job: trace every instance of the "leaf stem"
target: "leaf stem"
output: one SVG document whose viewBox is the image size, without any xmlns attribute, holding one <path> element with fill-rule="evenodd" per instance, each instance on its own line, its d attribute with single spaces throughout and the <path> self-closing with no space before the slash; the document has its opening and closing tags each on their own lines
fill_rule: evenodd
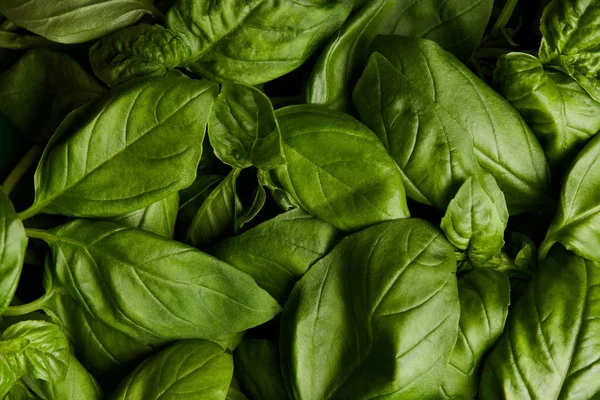
<svg viewBox="0 0 600 400">
<path fill-rule="evenodd" d="M 19 316 L 29 314 L 33 312 L 38 311 L 42 309 L 46 302 L 53 294 L 53 290 L 51 289 L 46 292 L 43 296 L 37 299 L 32 302 L 22 305 L 16 306 L 9 306 L 4 313 L 5 316 Z"/>
<path fill-rule="evenodd" d="M 505 28 L 511 17 L 519 1 L 520 0 L 508 0 L 502 10 L 496 21 L 491 29 L 491 35 L 493 36 L 498 33 L 501 29 Z"/>
<path fill-rule="evenodd" d="M 18 163 L 15 167 L 10 173 L 2 184 L 2 188 L 5 193 L 9 195 L 18 183 L 34 162 L 36 162 L 41 154 L 43 149 L 38 145 L 34 145 L 25 155 Z"/>
</svg>

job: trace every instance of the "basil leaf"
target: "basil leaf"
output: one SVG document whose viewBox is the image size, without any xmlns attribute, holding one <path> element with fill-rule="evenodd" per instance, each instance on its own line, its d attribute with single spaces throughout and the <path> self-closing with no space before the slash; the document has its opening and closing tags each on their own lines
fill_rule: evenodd
<svg viewBox="0 0 600 400">
<path fill-rule="evenodd" d="M 295 69 L 304 63 L 347 18 L 351 9 L 351 2 L 347 0 L 309 0 L 302 2 L 284 2 L 277 0 L 264 0 L 245 17 L 236 13 L 244 13 L 259 3 L 254 0 L 240 8 L 236 8 L 238 1 L 228 1 L 222 12 L 220 3 L 218 18 L 212 18 L 207 0 L 180 0 L 167 13 L 167 27 L 176 31 L 186 31 L 182 26 L 193 32 L 192 38 L 186 36 L 194 49 L 202 49 L 193 61 L 186 64 L 188 69 L 210 79 L 218 81 L 231 80 L 249 85 L 254 85 L 270 81 Z M 231 25 L 220 26 L 218 21 L 230 21 L 220 16 L 229 14 L 233 16 Z M 202 32 L 214 32 L 209 29 L 217 25 L 213 39 Z M 199 43 L 195 42 L 196 31 L 201 33 Z M 209 12 L 194 13 L 194 11 L 209 8 Z M 212 21 L 207 26 L 206 20 Z M 203 37 L 208 36 L 208 41 Z"/>
<path fill-rule="evenodd" d="M 394 161 L 386 152 L 383 146 L 372 131 L 351 117 L 342 113 L 329 111 L 325 107 L 314 105 L 301 105 L 287 107 L 277 110 L 276 115 L 280 125 L 287 164 L 274 169 L 274 175 L 279 186 L 286 191 L 301 208 L 320 219 L 331 224 L 341 230 L 352 231 L 380 222 L 409 216 L 401 175 Z M 328 149 L 318 152 L 313 149 Z"/>
<path fill-rule="evenodd" d="M 9 120 L 16 127 L 33 141 L 39 141 L 45 143 L 69 112 L 85 104 L 102 96 L 104 88 L 72 58 L 62 53 L 37 48 L 26 53 L 7 70 L 0 74 L 0 110 Z"/>
<path fill-rule="evenodd" d="M 209 113 L 217 91 L 216 84 L 180 78 L 165 77 L 139 80 L 113 90 L 100 100 L 70 114 L 53 137 L 43 155 L 35 174 L 36 197 L 33 206 L 22 214 L 23 219 L 39 212 L 56 213 L 71 216 L 104 217 L 130 212 L 149 205 L 193 183 L 202 150 L 202 140 Z M 115 175 L 128 178 L 114 180 Z"/>
<path fill-rule="evenodd" d="M 253 277 L 259 285 L 278 301 L 283 304 L 286 300 L 295 282 L 318 260 L 327 254 L 341 238 L 341 233 L 332 226 L 311 216 L 300 209 L 294 209 L 267 221 L 248 231 L 225 240 L 215 246 L 211 251 L 216 257 L 227 262 Z"/>
<path fill-rule="evenodd" d="M 248 392 L 252 399 L 259 400 L 284 400 L 289 399 L 284 383 L 281 372 L 279 356 L 277 348 L 277 344 L 267 340 L 244 340 L 236 350 L 234 356 L 235 374 L 243 388 Z"/>
<path fill-rule="evenodd" d="M 223 238 L 235 233 L 236 221 L 237 217 L 243 212 L 243 208 L 236 192 L 236 180 L 242 170 L 234 168 L 212 191 L 206 198 L 197 212 L 189 227 L 185 241 L 198 248 L 209 246 L 223 239 Z"/>
<path fill-rule="evenodd" d="M 312 103 L 325 104 L 332 109 L 348 112 L 352 106 L 351 90 L 367 62 L 368 56 L 368 48 L 375 36 L 382 34 L 393 34 L 427 38 L 435 41 L 448 51 L 463 59 L 468 59 L 480 42 L 491 14 L 494 2 L 490 0 L 482 0 L 475 3 L 469 0 L 422 0 L 418 2 L 399 2 L 395 0 L 371 0 L 361 7 L 353 14 L 330 40 L 316 64 L 308 83 L 307 94 L 307 102 Z"/>
<path fill-rule="evenodd" d="M 285 163 L 282 152 L 281 136 L 271 103 L 265 94 L 252 87 L 229 82 L 225 82 L 215 103 L 209 122 L 208 132 L 211 144 L 217 157 L 225 163 L 235 168 L 246 168 L 252 166 L 261 169 L 272 169 L 277 165 Z"/>
<path fill-rule="evenodd" d="M 63 292 L 57 292 L 45 302 L 44 309 L 50 316 L 53 322 L 61 326 L 72 340 L 75 351 L 80 360 L 85 363 L 92 373 L 105 374 L 127 365 L 132 362 L 150 354 L 153 350 L 153 345 L 162 345 L 163 341 L 156 341 L 148 343 L 142 343 L 106 324 L 85 310 L 85 306 L 81 305 L 68 294 Z"/>
<path fill-rule="evenodd" d="M 570 162 L 588 140 L 600 130 L 600 120 L 596 117 L 600 112 L 600 104 L 596 101 L 574 80 L 560 71 L 545 70 L 539 60 L 533 56 L 522 53 L 510 53 L 499 58 L 497 67 L 494 73 L 494 82 L 496 87 L 522 115 L 542 145 L 550 164 L 556 166 Z"/>
<path fill-rule="evenodd" d="M 553 0 L 544 9 L 540 23 L 540 28 L 543 37 L 539 51 L 539 56 L 542 63 L 558 67 L 578 80 L 579 75 L 588 78 L 600 78 L 600 39 L 596 33 L 595 27 L 600 23 L 600 7 L 595 0 Z M 582 80 L 581 84 L 586 87 L 586 80 Z M 598 102 L 600 98 L 595 97 Z"/>
<path fill-rule="evenodd" d="M 598 207 L 600 203 L 600 196 L 597 189 L 600 181 L 600 173 L 598 166 L 600 159 L 600 136 L 596 135 L 577 156 L 567 173 L 560 197 L 559 204 L 544 241 L 540 247 L 540 259 L 544 259 L 553 244 L 559 242 L 569 250 L 582 257 L 596 261 L 600 261 L 600 235 L 597 228 L 600 218 L 600 211 Z"/>
<path fill-rule="evenodd" d="M 592 350 L 600 346 L 598 331 L 600 330 L 600 297 L 597 289 L 600 284 L 600 269 L 597 264 L 574 255 L 557 245 L 550 253 L 524 295 L 510 312 L 505 331 L 485 362 L 479 393 L 481 399 L 522 398 L 542 399 L 555 398 L 568 398 L 591 399 L 600 392 L 600 382 L 597 378 L 596 370 L 598 363 L 597 354 Z"/>
<path fill-rule="evenodd" d="M 27 376 L 23 379 L 30 387 L 44 399 L 49 400 L 99 400 L 103 399 L 102 391 L 99 385 L 93 377 L 79 362 L 74 355 L 70 354 L 69 366 L 64 380 L 58 383 L 52 383 L 40 380 L 33 380 Z"/>
<path fill-rule="evenodd" d="M 22 380 L 18 380 L 3 400 L 37 400 L 40 398 L 33 394 Z M 0 386 L 2 385 L 0 382 Z"/>
<path fill-rule="evenodd" d="M 28 241 L 23 224 L 16 213 L 12 203 L 6 194 L 0 189 L 0 318 L 12 301 L 20 278 L 25 256 Z"/>
<path fill-rule="evenodd" d="M 176 192 L 167 197 L 139 210 L 133 211 L 124 215 L 110 219 L 110 221 L 118 223 L 127 226 L 145 230 L 169 238 L 173 238 L 176 220 L 179 207 L 179 194 Z"/>
<path fill-rule="evenodd" d="M 56 42 L 65 43 L 81 43 L 101 37 L 109 33 L 133 24 L 146 14 L 159 16 L 160 12 L 154 8 L 152 0 L 84 0 L 62 0 L 58 2 L 48 2 L 44 0 L 3 0 L 0 4 L 0 12 L 15 24 L 39 35 Z"/>
<path fill-rule="evenodd" d="M 90 313 L 104 323 L 142 343 L 193 338 L 212 338 L 242 331 L 270 320 L 279 312 L 279 305 L 247 275 L 226 263 L 183 244 L 141 230 L 101 221 L 75 220 L 50 232 L 33 231 L 29 233 L 44 240 L 51 246 L 56 285 L 63 289 Z"/>
<path fill-rule="evenodd" d="M 432 205 L 444 211 L 462 184 L 479 170 L 471 136 L 442 105 L 422 93 L 420 89 L 380 54 L 375 53 L 370 58 L 367 67 L 357 84 L 354 93 L 355 104 L 361 120 L 375 132 L 401 170 L 404 186 L 409 197 L 422 203 Z"/>
<path fill-rule="evenodd" d="M 482 266 L 502 249 L 504 242 L 504 234 L 508 221 L 508 212 L 503 194 L 493 177 L 486 172 L 468 179 L 457 192 L 455 198 L 451 201 L 441 222 L 441 228 L 450 242 L 459 249 L 466 251 L 469 259 L 476 266 Z"/>
<path fill-rule="evenodd" d="M 375 225 L 343 239 L 329 254 L 314 265 L 295 286 L 283 312 L 281 326 L 281 354 L 283 373 L 289 393 L 295 398 L 329 399 L 336 398 L 368 399 L 379 397 L 411 399 L 432 398 L 438 392 L 450 354 L 456 341 L 460 311 L 455 273 L 456 267 L 453 248 L 434 227 L 420 219 L 403 219 Z"/>
<path fill-rule="evenodd" d="M 480 165 L 495 178 L 499 186 L 505 195 L 509 213 L 514 214 L 535 209 L 548 202 L 549 170 L 543 150 L 533 134 L 516 110 L 503 98 L 481 81 L 457 59 L 430 40 L 393 36 L 380 36 L 374 40 L 371 50 L 380 53 L 425 95 L 431 98 L 448 112 L 465 131 L 469 132 L 473 139 L 476 157 Z"/>
<path fill-rule="evenodd" d="M 39 379 L 52 382 L 60 382 L 64 380 L 67 373 L 69 362 L 69 345 L 65 336 L 58 326 L 44 321 L 23 321 L 10 326 L 0 337 L 0 386 L 0 397 L 5 396 L 18 379 L 26 375 Z"/>
<path fill-rule="evenodd" d="M 458 279 L 458 290 L 461 310 L 460 314 L 458 338 L 450 357 L 438 398 L 446 399 L 463 398 L 475 398 L 479 385 L 479 381 L 484 358 L 502 333 L 508 313 L 508 309 L 510 302 L 510 287 L 508 279 L 503 273 L 485 268 L 478 268 Z"/>
<path fill-rule="evenodd" d="M 137 367 L 135 371 L 130 374 L 108 398 L 110 400 L 156 400 L 164 398 L 176 398 L 184 394 L 187 400 L 225 399 L 233 373 L 233 366 L 232 357 L 216 344 L 207 341 L 197 340 L 185 340 L 171 345 L 156 355 L 148 359 Z M 160 375 L 160 379 L 155 378 Z"/>
</svg>

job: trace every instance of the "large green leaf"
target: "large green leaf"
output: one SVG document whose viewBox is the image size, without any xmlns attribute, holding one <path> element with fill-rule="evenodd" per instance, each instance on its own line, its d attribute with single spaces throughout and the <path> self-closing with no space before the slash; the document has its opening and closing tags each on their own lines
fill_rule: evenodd
<svg viewBox="0 0 600 400">
<path fill-rule="evenodd" d="M 15 126 L 32 140 L 39 140 L 43 142 L 48 139 L 69 112 L 101 96 L 105 90 L 97 80 L 87 72 L 72 58 L 62 53 L 37 48 L 26 53 L 14 64 L 0 75 L 0 110 L 11 122 Z"/>
<path fill-rule="evenodd" d="M 242 342 L 234 354 L 235 375 L 238 379 L 241 385 L 253 400 L 284 400 L 289 399 L 281 373 L 279 353 L 277 347 L 277 343 L 262 339 L 247 339 Z"/>
<path fill-rule="evenodd" d="M 545 8 L 541 18 L 540 29 L 543 36 L 539 52 L 539 56 L 542 63 L 557 67 L 571 75 L 598 101 L 600 101 L 600 85 L 597 80 L 600 76 L 600 37 L 597 33 L 600 22 L 600 4 L 595 0 L 553 0 Z"/>
<path fill-rule="evenodd" d="M 600 104 L 596 101 L 573 79 L 560 71 L 544 69 L 540 61 L 534 56 L 523 53 L 510 53 L 498 59 L 498 65 L 494 73 L 495 86 L 523 116 L 542 145 L 550 164 L 555 166 L 570 162 L 585 143 L 600 130 Z"/>
<path fill-rule="evenodd" d="M 301 208 L 320 219 L 342 230 L 353 231 L 383 221 L 409 217 L 401 174 L 393 159 L 389 156 L 381 143 L 373 132 L 350 116 L 315 105 L 300 105 L 279 109 L 276 113 L 279 122 L 284 144 L 284 152 L 287 164 L 274 169 L 274 175 L 280 187 L 286 191 Z"/>
<path fill-rule="evenodd" d="M 109 220 L 123 225 L 145 230 L 169 238 L 173 238 L 176 220 L 179 207 L 179 194 L 176 192 L 167 197 L 141 209 L 111 219 Z"/>
<path fill-rule="evenodd" d="M 208 341 L 196 340 L 179 341 L 169 346 L 158 354 L 148 359 L 137 367 L 119 386 L 107 399 L 114 400 L 145 400 L 176 399 L 183 398 L 191 400 L 225 399 L 233 373 L 233 363 L 231 355 L 227 353 L 218 345 Z"/>
<path fill-rule="evenodd" d="M 100 100 L 71 113 L 61 125 L 45 150 L 35 175 L 36 196 L 33 206 L 21 215 L 26 218 L 38 212 L 53 213 L 74 216 L 100 217 L 113 216 L 133 211 L 149 205 L 193 183 L 201 154 L 204 131 L 217 90 L 217 84 L 204 81 L 195 81 L 184 78 L 162 77 L 134 81 L 113 90 Z"/>
<path fill-rule="evenodd" d="M 10 326 L 0 337 L 0 398 L 4 397 L 16 382 L 20 378 L 26 375 L 41 380 L 58 383 L 64 380 L 67 373 L 70 358 L 68 341 L 64 334 L 58 326 L 44 321 L 23 321 Z"/>
<path fill-rule="evenodd" d="M 600 363 L 597 350 L 600 346 L 600 267 L 595 263 L 574 255 L 563 248 L 557 247 L 551 251 L 524 295 L 510 313 L 505 331 L 485 363 L 480 388 L 481 400 L 496 399 L 597 399 L 600 394 L 600 381 L 597 373 Z"/>
<path fill-rule="evenodd" d="M 143 16 L 147 14 L 157 16 L 161 15 L 153 6 L 153 0 L 63 0 L 57 1 L 35 0 L 3 0 L 0 4 L 0 12 L 17 25 L 53 41 L 63 43 L 79 43 L 95 39 L 133 24 Z"/>
<path fill-rule="evenodd" d="M 351 107 L 351 89 L 367 62 L 368 56 L 368 48 L 375 36 L 379 34 L 394 34 L 427 38 L 435 41 L 449 51 L 461 58 L 466 59 L 470 57 L 474 49 L 479 45 L 490 16 L 494 2 L 490 0 L 421 0 L 417 2 L 390 0 L 370 0 L 356 11 L 329 41 L 314 69 L 307 88 L 307 102 L 325 104 L 330 108 L 342 111 L 349 111 Z"/>
<path fill-rule="evenodd" d="M 281 347 L 282 369 L 289 393 L 295 399 L 370 399 L 377 398 L 426 399 L 433 398 L 440 388 L 448 360 L 457 338 L 460 309 L 457 288 L 455 255 L 453 248 L 434 227 L 419 219 L 402 219 L 376 225 L 346 238 L 325 257 L 315 264 L 296 285 L 284 309 L 282 318 Z"/>
<path fill-rule="evenodd" d="M 44 240 L 51 246 L 56 290 L 63 289 L 96 318 L 142 343 L 192 338 L 216 338 L 248 329 L 272 319 L 280 310 L 278 303 L 254 282 L 251 277 L 228 264 L 184 244 L 141 230 L 101 221 L 75 220 L 50 232 L 30 231 L 30 235 Z"/>
<path fill-rule="evenodd" d="M 283 304 L 286 300 L 296 281 L 318 260 L 328 253 L 341 238 L 341 233 L 331 225 L 311 216 L 300 209 L 295 209 L 275 217 L 244 233 L 227 239 L 215 246 L 210 252 L 214 255 L 253 277 L 259 285 L 269 292 L 277 300 Z"/>
<path fill-rule="evenodd" d="M 16 213 L 12 203 L 0 186 L 0 317 L 3 315 L 6 309 L 10 304 L 16 291 L 24 261 L 28 241 L 23 224 Z"/>
<path fill-rule="evenodd" d="M 506 321 L 510 299 L 510 287 L 508 279 L 503 273 L 489 269 L 478 268 L 458 279 L 458 290 L 461 309 L 459 323 L 459 329 L 457 341 L 450 356 L 439 395 L 439 399 L 474 399 L 478 390 L 480 377 L 484 358 L 501 335 Z"/>
<path fill-rule="evenodd" d="M 463 183 L 470 177 L 475 175 L 479 168 L 475 155 L 472 138 L 447 110 L 433 99 L 423 94 L 421 90 L 380 54 L 375 53 L 370 59 L 368 65 L 355 88 L 354 97 L 360 119 L 375 132 L 389 153 L 400 167 L 405 188 L 409 197 L 423 203 L 433 205 L 441 210 L 445 210 L 449 203 Z"/>
<path fill-rule="evenodd" d="M 272 104 L 266 95 L 255 88 L 230 82 L 224 82 L 215 104 L 209 122 L 208 133 L 210 141 L 216 155 L 220 160 L 234 168 L 244 168 L 252 166 L 261 169 L 272 169 L 277 165 L 285 163 L 282 152 L 281 134 L 274 113 Z"/>
<path fill-rule="evenodd" d="M 539 208 L 545 203 L 549 184 L 549 168 L 543 151 L 539 143 L 518 112 L 502 97 L 479 79 L 457 59 L 434 42 L 429 40 L 396 36 L 380 36 L 373 41 L 371 50 L 380 53 L 426 96 L 433 100 L 448 112 L 457 123 L 473 137 L 476 157 L 482 167 L 493 175 L 505 195 L 509 211 L 513 214 Z"/>
<path fill-rule="evenodd" d="M 540 257 L 544 258 L 553 244 L 558 242 L 574 253 L 591 260 L 600 261 L 600 233 L 597 227 L 600 222 L 600 192 L 598 188 L 600 181 L 600 134 L 593 138 L 577 156 L 567 173 L 565 182 L 562 187 L 559 204 L 544 241 L 540 247 Z"/>
</svg>

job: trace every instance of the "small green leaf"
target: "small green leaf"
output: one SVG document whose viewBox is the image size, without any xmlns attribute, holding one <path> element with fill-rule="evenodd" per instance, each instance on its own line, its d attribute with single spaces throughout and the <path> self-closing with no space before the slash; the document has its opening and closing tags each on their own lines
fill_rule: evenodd
<svg viewBox="0 0 600 400">
<path fill-rule="evenodd" d="M 145 230 L 169 238 L 173 238 L 176 220 L 179 207 L 179 194 L 176 192 L 169 196 L 141 209 L 134 211 L 118 217 L 110 218 L 109 220 L 123 225 Z"/>
<path fill-rule="evenodd" d="M 245 168 L 251 166 L 261 169 L 271 169 L 280 164 L 285 163 L 282 152 L 282 146 L 280 130 L 270 101 L 266 95 L 253 87 L 229 82 L 225 82 L 215 103 L 209 122 L 208 132 L 211 144 L 218 158 L 225 163 L 235 168 Z"/>
</svg>

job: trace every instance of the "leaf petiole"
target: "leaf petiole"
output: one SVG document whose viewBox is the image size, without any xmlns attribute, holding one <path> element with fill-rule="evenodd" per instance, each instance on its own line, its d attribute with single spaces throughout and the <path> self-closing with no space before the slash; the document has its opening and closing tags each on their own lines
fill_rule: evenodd
<svg viewBox="0 0 600 400">
<path fill-rule="evenodd" d="M 491 29 L 491 36 L 495 36 L 501 29 L 505 28 L 509 21 L 519 1 L 520 0 L 508 0 L 504 6 L 500 14 Z"/>
<path fill-rule="evenodd" d="M 50 289 L 41 297 L 29 303 L 21 305 L 15 306 L 9 306 L 4 313 L 5 316 L 19 316 L 29 314 L 41 310 L 44 306 L 46 302 L 55 292 L 51 289 Z"/>
<path fill-rule="evenodd" d="M 34 145 L 17 164 L 14 168 L 10 173 L 2 184 L 2 189 L 8 196 L 16 186 L 20 180 L 25 174 L 33 164 L 33 163 L 37 161 L 43 150 L 40 146 Z"/>
</svg>

